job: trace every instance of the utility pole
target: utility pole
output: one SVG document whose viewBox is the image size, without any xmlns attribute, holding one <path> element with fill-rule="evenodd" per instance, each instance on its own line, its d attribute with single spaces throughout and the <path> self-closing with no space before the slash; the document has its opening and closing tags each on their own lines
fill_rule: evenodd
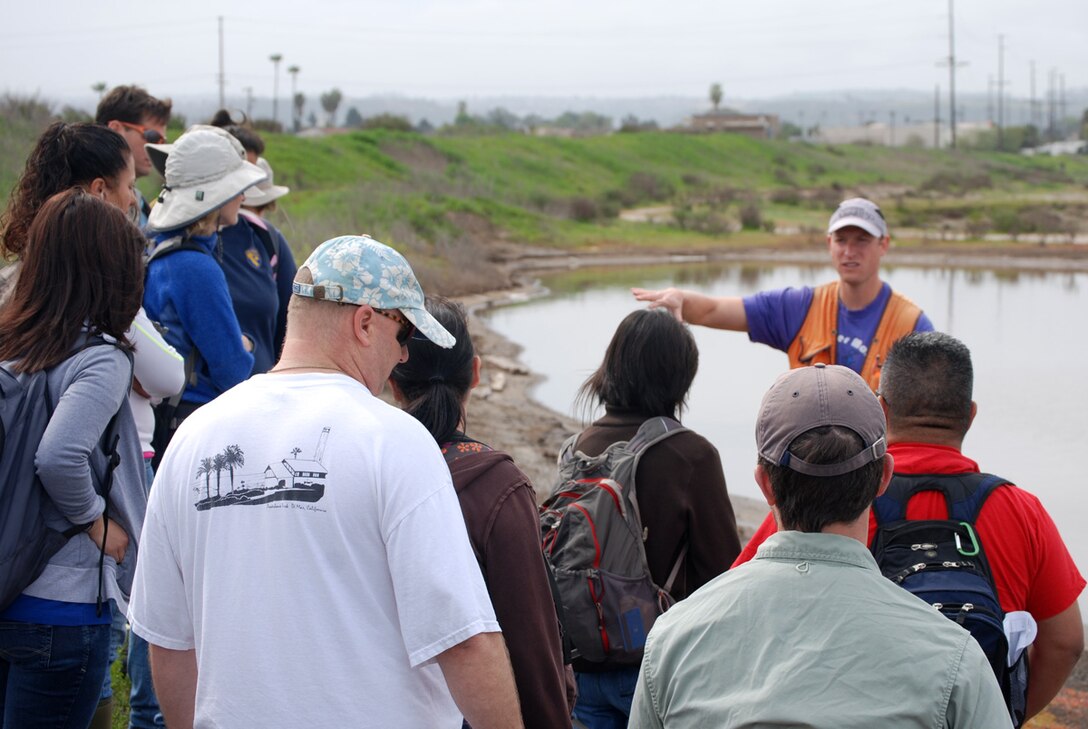
<svg viewBox="0 0 1088 729">
<path fill-rule="evenodd" d="M 1030 124 L 1038 128 L 1038 103 L 1036 95 L 1036 85 L 1035 60 L 1030 60 L 1030 93 L 1029 112 Z"/>
<path fill-rule="evenodd" d="M 283 57 L 282 54 L 274 53 L 268 57 L 274 63 L 274 76 L 273 99 L 272 120 L 274 124 L 278 123 L 278 72 L 279 64 Z"/>
<path fill-rule="evenodd" d="M 1066 135 L 1066 128 L 1067 112 L 1065 86 L 1065 77 L 1064 73 L 1059 74 L 1060 90 L 1060 107 L 1059 105 L 1060 113 L 1058 122 L 1060 127 L 1060 132 L 1063 139 Z"/>
<path fill-rule="evenodd" d="M 252 120 L 253 108 L 253 86 L 246 86 L 243 90 L 246 94 L 246 113 L 247 119 Z"/>
<path fill-rule="evenodd" d="M 933 125 L 934 129 L 934 141 L 933 143 L 934 149 L 940 149 L 940 125 L 941 121 L 940 116 L 940 89 L 939 85 L 935 85 L 934 106 L 934 121 Z"/>
<path fill-rule="evenodd" d="M 956 109 L 955 86 L 955 74 L 956 66 L 954 40 L 954 19 L 953 4 L 954 0 L 949 0 L 948 4 L 949 10 L 949 54 L 948 61 L 950 77 L 950 121 L 951 141 L 950 145 L 952 149 L 956 149 Z"/>
<path fill-rule="evenodd" d="M 998 38 L 999 42 L 998 65 L 997 99 L 998 127 L 998 152 L 1004 149 L 1003 139 L 1004 117 L 1003 107 L 1004 69 L 1004 34 L 999 34 Z"/>
<path fill-rule="evenodd" d="M 993 95 L 994 83 L 993 75 L 987 75 L 987 103 L 986 120 L 991 124 L 993 123 L 994 117 Z"/>
<path fill-rule="evenodd" d="M 892 109 L 889 113 L 890 119 L 890 140 L 889 147 L 895 147 L 896 116 L 896 112 Z"/>
<path fill-rule="evenodd" d="M 218 87 L 219 89 L 219 109 L 225 108 L 225 83 L 224 60 L 224 39 L 223 16 L 218 16 L 219 62 Z"/>
<path fill-rule="evenodd" d="M 1048 141 L 1054 141 L 1056 129 L 1056 69 L 1051 68 L 1048 75 L 1048 127 Z"/>
<path fill-rule="evenodd" d="M 291 96 L 290 103 L 292 123 L 292 131 L 297 133 L 300 127 L 300 122 L 299 115 L 300 111 L 296 106 L 295 101 L 297 94 L 297 78 L 300 68 L 298 65 L 290 65 L 287 70 L 292 79 L 291 88 Z"/>
</svg>

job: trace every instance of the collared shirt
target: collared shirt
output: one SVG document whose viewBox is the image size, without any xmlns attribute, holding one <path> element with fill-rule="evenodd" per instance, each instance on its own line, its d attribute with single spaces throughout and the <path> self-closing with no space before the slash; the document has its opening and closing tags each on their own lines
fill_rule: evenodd
<svg viewBox="0 0 1088 729">
<path fill-rule="evenodd" d="M 1001 692 L 980 648 L 970 634 L 882 576 L 873 558 L 862 543 L 843 536 L 785 531 L 769 537 L 752 562 L 721 575 L 658 619 L 649 636 L 632 709 L 630 728 L 733 727 L 914 727 L 931 729 L 1012 726 Z"/>
</svg>

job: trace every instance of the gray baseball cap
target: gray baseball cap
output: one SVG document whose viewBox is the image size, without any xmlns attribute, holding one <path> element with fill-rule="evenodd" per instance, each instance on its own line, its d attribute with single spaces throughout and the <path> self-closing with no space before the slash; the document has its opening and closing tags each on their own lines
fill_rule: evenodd
<svg viewBox="0 0 1088 729">
<path fill-rule="evenodd" d="M 829 234 L 845 227 L 855 226 L 861 228 L 875 237 L 882 238 L 889 236 L 887 224 L 879 207 L 870 200 L 863 198 L 851 198 L 842 202 L 830 218 L 828 230 Z"/>
<path fill-rule="evenodd" d="M 826 477 L 847 474 L 883 456 L 886 451 L 886 420 L 878 400 L 865 381 L 851 369 L 837 365 L 817 364 L 792 370 L 779 377 L 763 398 L 756 426 L 756 441 L 759 455 L 773 463 L 810 476 Z M 859 435 L 865 445 L 862 450 L 842 462 L 831 464 L 811 464 L 793 455 L 789 449 L 795 438 L 810 430 L 831 425 L 846 427 Z"/>
</svg>

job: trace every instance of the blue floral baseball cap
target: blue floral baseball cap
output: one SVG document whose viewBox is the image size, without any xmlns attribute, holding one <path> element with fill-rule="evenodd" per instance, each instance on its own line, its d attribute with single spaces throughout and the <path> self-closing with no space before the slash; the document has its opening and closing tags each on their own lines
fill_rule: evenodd
<svg viewBox="0 0 1088 729">
<path fill-rule="evenodd" d="M 292 290 L 295 295 L 357 305 L 368 305 L 376 309 L 398 310 L 428 339 L 443 348 L 451 348 L 457 341 L 424 307 L 424 294 L 409 264 L 400 253 L 367 235 L 335 237 L 319 245 L 310 255 L 301 268 L 307 268 L 312 277 L 313 284 L 294 282 Z"/>
</svg>

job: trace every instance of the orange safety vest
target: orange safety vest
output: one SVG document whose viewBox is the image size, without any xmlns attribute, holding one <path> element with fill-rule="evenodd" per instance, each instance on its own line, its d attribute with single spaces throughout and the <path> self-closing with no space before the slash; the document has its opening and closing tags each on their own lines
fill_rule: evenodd
<svg viewBox="0 0 1088 729">
<path fill-rule="evenodd" d="M 835 281 L 815 288 L 812 301 L 801 328 L 787 350 L 791 369 L 818 363 L 836 364 L 837 319 L 839 304 L 839 282 Z M 879 386 L 880 369 L 892 344 L 901 337 L 913 331 L 922 312 L 920 308 L 903 295 L 893 291 L 886 305 L 874 336 L 868 347 L 867 354 L 860 374 L 875 392 Z"/>
</svg>

